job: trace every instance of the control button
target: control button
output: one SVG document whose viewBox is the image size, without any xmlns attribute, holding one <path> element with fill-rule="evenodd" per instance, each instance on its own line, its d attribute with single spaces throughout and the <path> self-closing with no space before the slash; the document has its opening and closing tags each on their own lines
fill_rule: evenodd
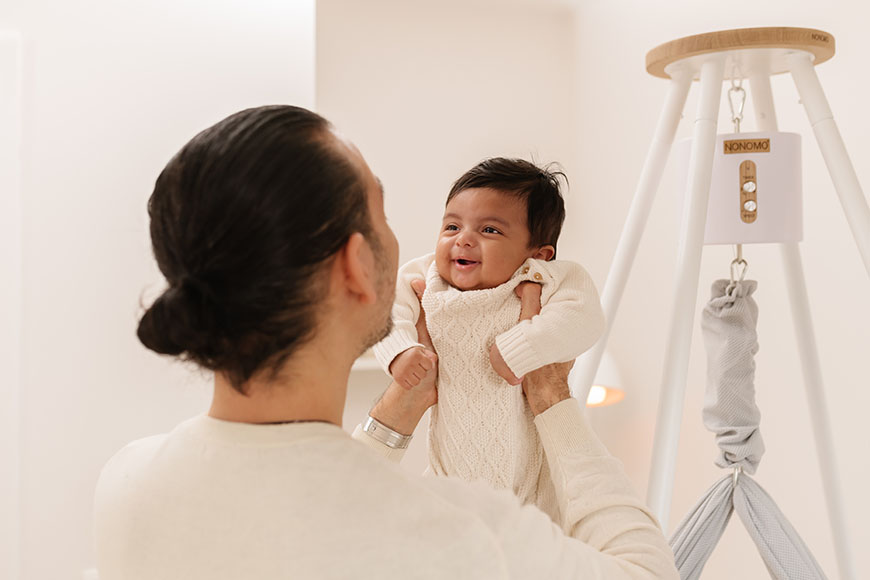
<svg viewBox="0 0 870 580">
<path fill-rule="evenodd" d="M 748 193 L 752 193 L 756 191 L 756 183 L 753 181 L 746 181 L 743 185 L 742 187 L 743 191 Z"/>
<path fill-rule="evenodd" d="M 743 208 L 747 211 L 752 212 L 756 210 L 757 209 L 757 205 L 755 201 L 749 200 L 745 202 Z"/>
</svg>

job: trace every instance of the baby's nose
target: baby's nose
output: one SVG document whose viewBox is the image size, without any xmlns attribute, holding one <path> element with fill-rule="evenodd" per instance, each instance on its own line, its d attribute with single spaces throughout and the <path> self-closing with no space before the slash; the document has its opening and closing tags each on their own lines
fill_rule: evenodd
<svg viewBox="0 0 870 580">
<path fill-rule="evenodd" d="M 473 246 L 473 236 L 466 232 L 463 232 L 458 235 L 456 239 L 456 244 L 460 246 Z"/>
</svg>

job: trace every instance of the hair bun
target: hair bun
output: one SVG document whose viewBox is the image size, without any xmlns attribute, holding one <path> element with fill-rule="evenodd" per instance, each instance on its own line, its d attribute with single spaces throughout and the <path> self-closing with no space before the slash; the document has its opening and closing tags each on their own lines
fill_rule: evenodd
<svg viewBox="0 0 870 580">
<path fill-rule="evenodd" d="M 167 289 L 151 306 L 145 313 L 140 321 L 137 333 L 140 340 L 147 348 L 161 354 L 178 355 L 186 353 L 197 359 L 213 357 L 218 339 L 215 335 L 216 319 L 216 305 L 212 299 L 213 295 L 203 283 L 192 277 L 185 276 L 176 284 Z"/>
</svg>

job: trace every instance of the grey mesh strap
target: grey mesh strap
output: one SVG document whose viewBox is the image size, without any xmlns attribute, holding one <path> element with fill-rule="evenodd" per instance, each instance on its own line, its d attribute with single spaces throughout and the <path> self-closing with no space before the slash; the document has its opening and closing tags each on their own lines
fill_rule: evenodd
<svg viewBox="0 0 870 580">
<path fill-rule="evenodd" d="M 708 367 L 704 412 L 704 425 L 715 434 L 719 452 L 715 463 L 722 467 L 754 473 L 765 451 L 759 430 L 760 412 L 755 403 L 754 374 L 754 356 L 758 350 L 756 330 L 758 308 L 752 296 L 757 286 L 755 281 L 734 282 L 719 280 L 713 284 L 711 299 L 701 315 Z M 670 542 L 682 580 L 698 579 L 735 509 L 755 544 L 772 578 L 779 580 L 819 580 L 825 577 L 816 560 L 770 496 L 749 475 L 729 473 L 710 488 L 679 525 Z"/>
<path fill-rule="evenodd" d="M 703 310 L 701 323 L 707 356 L 707 383 L 703 416 L 706 428 L 715 434 L 719 452 L 715 462 L 720 467 L 728 468 L 739 465 L 747 473 L 754 474 L 765 450 L 759 428 L 761 414 L 755 402 L 754 376 L 755 372 L 754 356 L 758 350 L 756 327 L 759 309 L 752 296 L 757 286 L 756 281 L 732 282 L 718 279 L 713 285 L 711 299 Z"/>
</svg>

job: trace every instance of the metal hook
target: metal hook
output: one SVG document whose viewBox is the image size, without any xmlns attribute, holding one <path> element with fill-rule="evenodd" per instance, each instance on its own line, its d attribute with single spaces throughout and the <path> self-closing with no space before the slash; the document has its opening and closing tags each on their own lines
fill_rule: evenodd
<svg viewBox="0 0 870 580">
<path fill-rule="evenodd" d="M 742 259 L 734 259 L 731 264 L 731 282 L 743 282 L 748 266 L 747 262 Z"/>
<path fill-rule="evenodd" d="M 744 280 L 748 267 L 747 261 L 743 258 L 742 251 L 742 244 L 736 244 L 736 258 L 730 263 L 730 279 L 731 283 L 740 282 Z"/>
<path fill-rule="evenodd" d="M 742 466 L 739 465 L 734 468 L 732 476 L 732 486 L 736 488 L 738 481 L 740 475 L 743 471 Z"/>
<path fill-rule="evenodd" d="M 732 77 L 731 86 L 728 91 L 728 100 L 732 118 L 736 133 L 740 133 L 740 124 L 743 118 L 743 112 L 746 100 L 746 92 L 742 85 L 742 79 L 736 80 Z"/>
</svg>

